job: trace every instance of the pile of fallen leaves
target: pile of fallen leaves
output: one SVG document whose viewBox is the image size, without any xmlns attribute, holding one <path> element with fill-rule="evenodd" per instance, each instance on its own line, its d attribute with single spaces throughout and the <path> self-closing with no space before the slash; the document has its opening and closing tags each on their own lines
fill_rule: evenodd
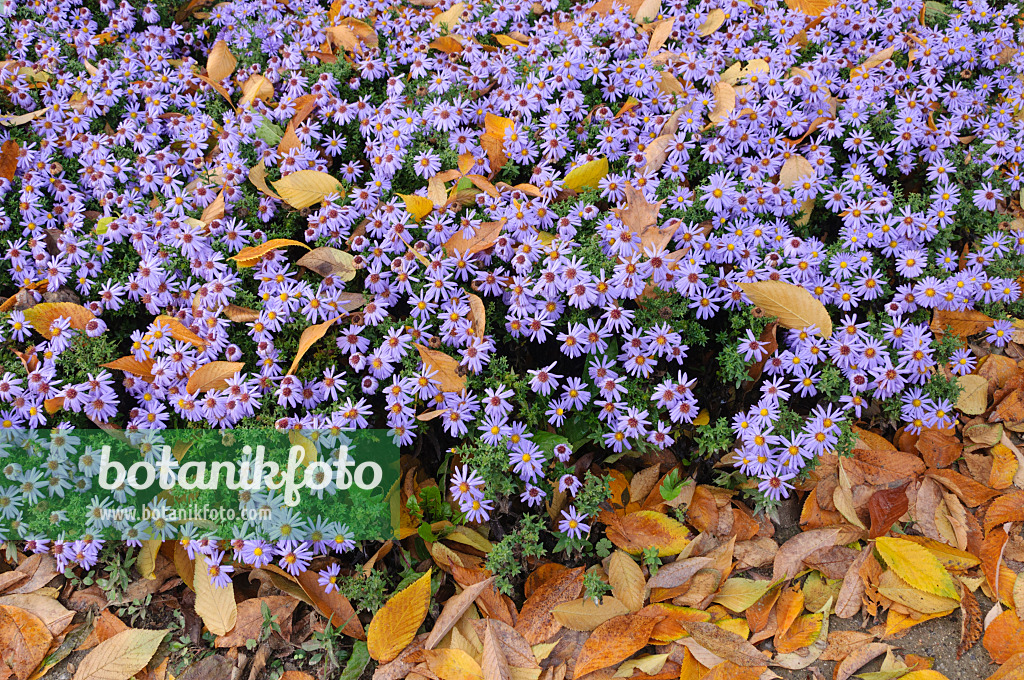
<svg viewBox="0 0 1024 680">
<path fill-rule="evenodd" d="M 212 588 L 208 569 L 197 567 L 179 542 L 145 542 L 134 565 L 139 576 L 122 591 L 58 572 L 51 555 L 17 555 L 0 575 L 0 680 L 65 676 L 78 680 L 166 680 L 173 677 L 210 678 L 310 678 L 294 662 L 298 650 L 317 649 L 318 637 L 337 629 L 349 654 L 342 678 L 356 680 L 374 668 L 375 680 L 571 680 L 575 679 L 696 680 L 823 676 L 831 665 L 833 679 L 932 680 L 947 677 L 932 667 L 936 661 L 903 647 L 900 639 L 921 623 L 948 616 L 959 620 L 959 637 L 937 641 L 960 656 L 980 645 L 998 667 L 991 679 L 1024 678 L 1024 579 L 1017 578 L 1024 560 L 1024 462 L 1018 433 L 1024 430 L 1024 330 L 999 354 L 978 346 L 982 359 L 975 373 L 962 379 L 956 427 L 884 436 L 861 423 L 850 455 L 822 455 L 775 517 L 753 514 L 737 489 L 690 483 L 666 500 L 666 481 L 680 466 L 667 456 L 645 466 L 623 457 L 614 468 L 590 467 L 609 478 L 611 497 L 595 524 L 616 548 L 599 563 L 569 566 L 555 562 L 535 563 L 516 600 L 500 592 L 484 564 L 493 546 L 488 526 L 418 525 L 418 519 L 403 512 L 400 539 L 383 545 L 351 573 L 398 572 L 404 566 L 421 573 L 373 615 L 360 614 L 340 591 L 329 593 L 318 583 L 317 564 L 296 578 L 272 564 L 253 570 L 237 562 L 234 577 L 226 588 Z M 969 339 L 992 321 L 976 312 L 937 312 L 932 328 Z M 403 502 L 438 482 L 407 456 L 402 487 Z M 583 580 L 588 571 L 609 586 L 609 596 L 586 598 Z M 546 509 L 556 517 L 564 500 L 554 496 Z M 170 642 L 176 636 L 187 641 L 188 656 Z M 142 610 L 146 628 L 128 626 Z M 859 672 L 881 656 L 880 670 Z"/>
</svg>

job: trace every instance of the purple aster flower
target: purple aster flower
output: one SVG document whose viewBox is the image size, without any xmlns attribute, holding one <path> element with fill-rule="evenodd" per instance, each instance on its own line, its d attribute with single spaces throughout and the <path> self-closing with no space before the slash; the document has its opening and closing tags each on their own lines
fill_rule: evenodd
<svg viewBox="0 0 1024 680">
<path fill-rule="evenodd" d="M 579 513 L 574 506 L 570 506 L 568 511 L 562 510 L 562 518 L 559 522 L 558 528 L 560 532 L 567 534 L 570 538 L 581 539 L 585 533 L 589 533 L 590 529 L 589 525 L 583 523 L 589 516 L 585 513 Z"/>
</svg>

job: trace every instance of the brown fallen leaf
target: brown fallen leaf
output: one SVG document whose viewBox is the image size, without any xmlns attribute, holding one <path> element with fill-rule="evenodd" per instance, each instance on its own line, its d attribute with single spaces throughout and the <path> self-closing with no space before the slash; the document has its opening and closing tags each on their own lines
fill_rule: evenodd
<svg viewBox="0 0 1024 680">
<path fill-rule="evenodd" d="M 7 669 L 19 680 L 26 680 L 41 663 L 49 648 L 53 637 L 42 620 L 34 614 L 15 606 L 0 604 L 0 676 L 7 676 Z"/>
<path fill-rule="evenodd" d="M 981 610 L 976 598 L 969 588 L 960 583 L 961 600 L 960 604 L 961 620 L 961 635 L 956 654 L 958 660 L 964 653 L 974 646 L 981 637 L 983 632 Z"/>
<path fill-rule="evenodd" d="M 909 510 L 909 501 L 905 492 L 909 483 L 893 489 L 882 489 L 874 492 L 868 500 L 868 509 L 871 520 L 869 538 L 875 538 L 886 535 L 895 522 Z"/>
<path fill-rule="evenodd" d="M 699 644 L 712 653 L 739 666 L 752 667 L 767 665 L 768 657 L 738 634 L 724 629 L 713 623 L 699 622 L 685 622 L 681 624 Z"/>
<path fill-rule="evenodd" d="M 494 576 L 465 588 L 462 592 L 448 600 L 445 605 L 424 645 L 424 649 L 433 649 L 451 630 L 480 594 L 494 582 Z"/>
<path fill-rule="evenodd" d="M 803 567 L 803 560 L 809 555 L 817 550 L 834 545 L 840 534 L 840 528 L 831 527 L 802 532 L 787 541 L 780 547 L 773 564 L 773 581 L 793 578 Z"/>
<path fill-rule="evenodd" d="M 588 673 L 605 668 L 627 659 L 647 645 L 656 622 L 653 618 L 632 614 L 626 614 L 613 618 L 598 626 L 584 644 L 576 661 L 574 676 L 582 677 Z"/>
<path fill-rule="evenodd" d="M 999 492 L 981 484 L 966 476 L 949 469 L 929 470 L 925 475 L 937 481 L 955 494 L 969 507 L 976 507 L 989 500 L 998 496 Z"/>
<path fill-rule="evenodd" d="M 0 596 L 0 605 L 5 605 L 21 609 L 39 618 L 53 637 L 59 636 L 71 623 L 75 613 L 67 609 L 55 599 L 47 596 L 34 594 L 12 594 Z"/>
<path fill-rule="evenodd" d="M 355 276 L 357 270 L 354 263 L 354 256 L 345 251 L 325 246 L 312 250 L 301 257 L 296 264 L 311 270 L 323 277 L 333 276 L 344 282 L 351 281 Z"/>
<path fill-rule="evenodd" d="M 249 323 L 254 321 L 259 318 L 259 311 L 233 304 L 229 304 L 222 310 L 225 316 L 233 322 L 240 323 Z"/>
<path fill-rule="evenodd" d="M 985 513 L 984 522 L 984 530 L 986 535 L 994 528 L 1008 522 L 1024 521 L 1024 491 L 1017 492 L 1001 495 L 989 505 Z"/>
<path fill-rule="evenodd" d="M 508 660 L 499 642 L 492 626 L 486 624 L 482 639 L 483 647 L 481 665 L 484 680 L 511 680 L 511 673 Z"/>
<path fill-rule="evenodd" d="M 326 617 L 333 627 L 341 629 L 342 633 L 359 640 L 365 640 L 366 636 L 362 624 L 349 600 L 336 589 L 329 593 L 318 582 L 318 574 L 312 570 L 305 570 L 295 579 L 317 610 Z"/>
<path fill-rule="evenodd" d="M 223 40 L 218 40 L 214 45 L 209 54 L 207 60 L 207 74 L 210 79 L 218 83 L 231 76 L 234 71 L 237 64 L 237 60 L 232 54 L 227 42 Z"/>
<path fill-rule="evenodd" d="M 604 596 L 598 604 L 593 598 L 582 598 L 559 604 L 551 610 L 552 615 L 562 626 L 575 631 L 593 631 L 606 622 L 616 617 L 629 613 L 629 609 L 620 601 L 613 596 Z"/>
<path fill-rule="evenodd" d="M 9 181 L 13 181 L 17 168 L 17 163 L 20 152 L 20 148 L 17 140 L 9 139 L 4 142 L 0 147 L 0 177 Z"/>
<path fill-rule="evenodd" d="M 459 374 L 459 361 L 444 352 L 431 349 L 417 342 L 415 346 L 419 353 L 421 359 L 428 370 L 437 373 L 433 377 L 440 382 L 441 390 L 445 392 L 460 392 L 466 387 L 466 377 Z"/>
<path fill-rule="evenodd" d="M 855 649 L 836 667 L 834 675 L 834 680 L 847 680 L 862 667 L 872 660 L 884 654 L 889 651 L 890 647 L 886 644 L 878 642 L 874 642 L 866 644 Z"/>
<path fill-rule="evenodd" d="M 237 616 L 235 626 L 225 635 L 221 635 L 216 638 L 214 643 L 217 648 L 227 648 L 244 646 L 249 639 L 258 639 L 261 634 L 264 619 L 262 609 L 265 604 L 270 611 L 272 617 L 282 630 L 282 636 L 288 639 L 291 628 L 291 617 L 299 601 L 291 596 L 281 595 L 259 598 L 251 598 L 243 600 L 237 605 Z"/>
<path fill-rule="evenodd" d="M 462 254 L 475 254 L 492 247 L 498 239 L 504 225 L 504 219 L 497 221 L 485 222 L 480 225 L 472 237 L 465 237 L 462 229 L 454 235 L 442 246 L 446 253 L 451 255 L 457 251 Z"/>
<path fill-rule="evenodd" d="M 863 548 L 845 576 L 836 601 L 835 613 L 840 618 L 851 618 L 861 610 L 862 602 L 866 587 L 860 573 L 861 568 L 872 555 L 871 544 Z"/>
<path fill-rule="evenodd" d="M 515 628 L 527 641 L 531 646 L 548 640 L 563 627 L 551 614 L 551 610 L 559 604 L 577 599 L 582 591 L 585 568 L 578 567 L 573 569 L 562 570 L 540 585 L 526 601 L 523 606 Z"/>
</svg>

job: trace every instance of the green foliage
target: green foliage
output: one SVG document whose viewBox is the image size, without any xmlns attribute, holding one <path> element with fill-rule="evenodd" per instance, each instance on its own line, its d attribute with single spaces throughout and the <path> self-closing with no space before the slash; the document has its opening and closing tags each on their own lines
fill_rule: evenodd
<svg viewBox="0 0 1024 680">
<path fill-rule="evenodd" d="M 527 558 L 543 558 L 546 552 L 541 539 L 541 532 L 545 526 L 543 519 L 537 515 L 527 514 L 521 518 L 516 529 L 494 545 L 485 562 L 485 567 L 495 575 L 495 589 L 507 595 L 513 595 L 514 586 L 522 577 Z"/>
<path fill-rule="evenodd" d="M 727 451 L 733 444 L 735 436 L 726 417 L 720 417 L 712 424 L 697 427 L 696 440 L 701 457 L 709 457 L 715 454 Z"/>
<path fill-rule="evenodd" d="M 589 570 L 585 572 L 583 581 L 584 591 L 584 598 L 592 599 L 595 604 L 599 604 L 603 596 L 611 592 L 612 588 L 606 581 L 601 578 L 597 571 Z"/>
<path fill-rule="evenodd" d="M 598 476 L 593 474 L 588 470 L 583 477 L 582 484 L 574 499 L 574 504 L 579 512 L 584 513 L 592 517 L 599 512 L 601 504 L 607 501 L 611 495 L 609 478 L 605 475 Z"/>
<path fill-rule="evenodd" d="M 387 582 L 384 572 L 376 569 L 365 575 L 361 570 L 350 576 L 341 575 L 338 580 L 339 592 L 349 599 L 355 610 L 373 613 L 381 609 L 387 600 Z"/>
</svg>

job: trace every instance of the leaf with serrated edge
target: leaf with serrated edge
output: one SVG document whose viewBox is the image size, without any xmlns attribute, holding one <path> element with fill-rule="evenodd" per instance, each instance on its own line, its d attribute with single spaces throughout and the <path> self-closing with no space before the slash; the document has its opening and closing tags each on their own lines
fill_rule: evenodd
<svg viewBox="0 0 1024 680">
<path fill-rule="evenodd" d="M 151 630 L 131 629 L 122 632 L 94 647 L 79 665 L 72 680 L 127 680 L 143 669 L 149 663 L 168 631 L 164 630 Z"/>
<path fill-rule="evenodd" d="M 803 287 L 782 281 L 767 280 L 759 282 L 738 284 L 748 298 L 766 313 L 779 319 L 779 323 L 786 328 L 799 329 L 816 326 L 823 337 L 828 338 L 832 335 L 832 322 L 828 312 L 822 303 Z"/>
<path fill-rule="evenodd" d="M 625 614 L 611 619 L 597 627 L 584 644 L 576 661 L 575 676 L 582 677 L 588 673 L 611 666 L 623 661 L 642 649 L 647 645 L 656 622 L 654 618 L 629 614 Z"/>
<path fill-rule="evenodd" d="M 193 579 L 193 587 L 196 593 L 195 610 L 209 631 L 216 636 L 224 636 L 233 629 L 237 621 L 238 613 L 234 595 L 233 584 L 229 581 L 225 587 L 218 587 L 212 584 L 210 571 L 205 562 L 205 558 L 200 556 L 194 564 Z"/>
<path fill-rule="evenodd" d="M 386 663 L 395 658 L 414 638 L 418 629 L 425 619 L 430 602 L 432 570 L 428 568 L 427 572 L 408 587 L 391 597 L 374 616 L 367 630 L 367 644 L 370 656 L 380 664 Z"/>
<path fill-rule="evenodd" d="M 911 586 L 937 596 L 959 600 L 959 593 L 951 577 L 939 560 L 923 547 L 913 542 L 893 537 L 878 537 L 874 546 L 882 558 L 897 575 Z"/>
</svg>

